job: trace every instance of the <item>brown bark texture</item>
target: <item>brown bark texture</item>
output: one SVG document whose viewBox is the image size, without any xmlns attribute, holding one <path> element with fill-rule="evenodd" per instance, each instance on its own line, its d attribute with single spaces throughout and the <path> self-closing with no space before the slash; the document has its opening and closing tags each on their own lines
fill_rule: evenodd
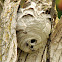
<svg viewBox="0 0 62 62">
<path fill-rule="evenodd" d="M 52 30 L 54 30 L 51 35 L 51 41 L 49 47 L 49 52 L 50 56 L 48 57 L 47 56 L 48 52 L 47 54 L 47 45 L 46 47 L 47 42 L 46 45 L 44 42 L 43 49 L 41 48 L 40 47 L 37 51 L 30 53 L 25 52 L 18 48 L 18 51 L 17 48 L 17 43 L 16 32 L 16 28 L 17 20 L 16 22 L 17 18 L 17 11 L 20 3 L 21 6 L 20 2 L 20 0 L 14 1 L 16 0 L 11 1 L 13 0 L 5 0 L 4 5 L 0 10 L 2 11 L 2 13 L 0 12 L 1 13 L 0 20 L 0 62 L 46 62 L 48 58 L 50 59 L 50 62 L 62 62 L 62 16 L 61 18 L 56 25 L 56 27 Z M 43 4 L 43 8 L 44 8 L 46 8 L 46 9 L 45 9 L 44 10 L 47 11 L 45 10 L 47 9 L 46 6 L 47 6 L 50 8 L 50 6 L 48 4 L 44 7 L 45 3 L 44 5 L 44 1 L 42 4 Z M 41 10 L 43 9 L 40 9 L 39 7 L 42 5 L 39 4 L 37 5 L 40 5 L 38 8 L 38 9 Z M 40 14 L 40 11 L 38 11 L 39 14 L 38 15 Z M 23 6 L 20 7 L 24 8 L 23 7 Z M 47 2 L 50 3 L 52 2 Z M 1 6 L 3 5 L 2 3 Z M 48 1 L 50 0 L 46 0 Z M 22 5 L 24 5 L 23 3 Z M 3 7 L 3 11 L 2 9 Z M 35 9 L 34 11 L 36 11 Z M 53 15 L 52 13 L 51 15 Z M 53 19 L 53 16 L 52 17 Z"/>
</svg>

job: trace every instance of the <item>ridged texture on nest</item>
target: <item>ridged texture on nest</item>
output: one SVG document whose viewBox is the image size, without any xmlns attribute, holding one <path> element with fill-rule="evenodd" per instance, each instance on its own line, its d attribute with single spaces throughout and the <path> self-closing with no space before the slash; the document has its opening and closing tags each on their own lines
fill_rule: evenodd
<svg viewBox="0 0 62 62">
<path fill-rule="evenodd" d="M 38 50 L 40 47 L 43 48 L 45 47 L 47 40 L 47 39 L 49 36 L 51 29 L 51 22 L 49 20 L 50 17 L 51 19 L 50 14 L 42 14 L 40 15 L 39 13 L 43 13 L 44 12 L 42 9 L 42 12 L 39 12 L 37 8 L 36 9 L 36 4 L 32 2 L 31 5 L 26 8 L 22 9 L 22 7 L 19 11 L 17 21 L 17 32 L 18 30 L 17 35 L 18 47 L 25 52 L 29 52 L 28 53 Z M 33 6 L 32 7 L 32 5 L 33 5 Z"/>
</svg>

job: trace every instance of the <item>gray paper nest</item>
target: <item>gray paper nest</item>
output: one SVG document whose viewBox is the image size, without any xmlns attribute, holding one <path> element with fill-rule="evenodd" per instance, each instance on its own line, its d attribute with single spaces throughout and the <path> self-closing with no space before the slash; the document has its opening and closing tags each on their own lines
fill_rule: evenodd
<svg viewBox="0 0 62 62">
<path fill-rule="evenodd" d="M 31 53 L 30 52 L 36 51 L 40 48 L 44 48 L 46 44 L 47 40 L 47 39 L 49 36 L 51 29 L 51 23 L 49 19 L 50 18 L 51 18 L 50 14 L 42 14 L 46 11 L 44 10 L 40 10 L 42 11 L 38 10 L 39 5 L 38 7 L 37 4 L 33 2 L 31 2 L 31 5 L 26 8 L 22 8 L 24 9 L 20 8 L 17 19 L 17 32 L 18 30 L 17 35 L 18 47 L 25 52 Z"/>
</svg>

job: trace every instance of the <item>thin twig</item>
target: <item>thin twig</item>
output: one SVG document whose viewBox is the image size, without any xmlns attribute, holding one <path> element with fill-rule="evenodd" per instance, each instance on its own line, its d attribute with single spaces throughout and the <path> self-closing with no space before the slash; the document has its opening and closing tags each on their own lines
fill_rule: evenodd
<svg viewBox="0 0 62 62">
<path fill-rule="evenodd" d="M 3 3 L 0 1 L 1 6 L 3 7 Z"/>
</svg>

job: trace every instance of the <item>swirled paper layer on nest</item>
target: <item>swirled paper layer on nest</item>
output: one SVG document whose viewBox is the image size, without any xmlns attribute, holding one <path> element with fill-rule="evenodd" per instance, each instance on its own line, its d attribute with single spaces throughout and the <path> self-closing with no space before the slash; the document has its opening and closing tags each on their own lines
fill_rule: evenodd
<svg viewBox="0 0 62 62">
<path fill-rule="evenodd" d="M 18 30 L 17 35 L 18 47 L 22 50 L 26 52 L 30 52 L 38 50 L 40 47 L 43 48 L 45 47 L 47 40 L 48 36 L 49 36 L 51 28 L 51 24 L 48 18 L 51 18 L 50 15 L 43 14 L 41 15 L 38 14 L 38 10 L 36 9 L 36 5 L 33 7 L 29 6 L 29 7 L 24 9 L 20 9 L 20 13 L 18 13 L 17 26 L 17 32 Z M 33 2 L 33 4 L 34 4 L 34 3 Z"/>
</svg>

